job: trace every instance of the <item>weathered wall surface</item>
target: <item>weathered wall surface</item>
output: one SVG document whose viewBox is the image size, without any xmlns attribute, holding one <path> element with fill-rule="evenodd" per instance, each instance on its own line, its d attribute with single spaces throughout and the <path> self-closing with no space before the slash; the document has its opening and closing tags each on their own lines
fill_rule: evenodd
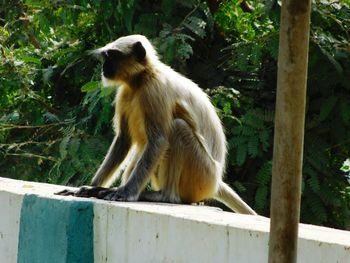
<svg viewBox="0 0 350 263">
<path fill-rule="evenodd" d="M 107 262 L 218 262 L 267 262 L 269 219 L 256 216 L 242 215 L 226 212 L 213 208 L 198 206 L 140 203 L 120 203 L 70 197 L 56 196 L 52 194 L 64 188 L 60 186 L 20 181 L 0 178 L 0 262 L 8 263 L 19 262 L 31 263 L 42 262 L 70 262 L 74 263 Z M 315 226 L 301 224 L 299 229 L 298 262 L 311 263 L 350 262 L 350 232 Z"/>
</svg>

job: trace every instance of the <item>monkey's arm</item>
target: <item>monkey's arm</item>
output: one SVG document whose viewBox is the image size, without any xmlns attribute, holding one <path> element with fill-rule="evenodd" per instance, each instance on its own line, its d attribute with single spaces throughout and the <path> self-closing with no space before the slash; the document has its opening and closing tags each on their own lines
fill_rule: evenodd
<svg viewBox="0 0 350 263">
<path fill-rule="evenodd" d="M 108 189 L 100 186 L 105 186 L 105 184 L 112 175 L 116 168 L 119 166 L 126 156 L 130 148 L 130 137 L 127 131 L 127 127 L 120 127 L 122 128 L 119 133 L 119 136 L 115 136 L 111 145 L 104 160 L 94 176 L 92 180 L 91 187 L 85 186 L 80 187 L 77 191 L 68 190 L 64 190 L 56 194 L 63 195 L 71 195 L 83 197 L 98 197 L 100 192 L 104 192 Z"/>
<path fill-rule="evenodd" d="M 112 175 L 115 169 L 115 168 L 119 166 L 126 156 L 130 148 L 130 140 L 129 135 L 122 131 L 120 135 L 115 137 L 108 151 L 106 156 L 101 165 L 95 174 L 90 185 L 95 186 L 104 186 L 108 180 Z"/>
<path fill-rule="evenodd" d="M 125 185 L 120 187 L 117 189 L 111 189 L 105 192 L 105 196 L 99 195 L 99 198 L 102 198 L 106 200 L 119 201 L 137 201 L 141 192 L 144 188 L 148 181 L 152 172 L 155 168 L 159 160 L 162 156 L 167 148 L 168 142 L 165 136 L 160 132 L 156 130 L 149 131 L 148 142 L 145 146 L 144 150 L 129 178 Z"/>
</svg>

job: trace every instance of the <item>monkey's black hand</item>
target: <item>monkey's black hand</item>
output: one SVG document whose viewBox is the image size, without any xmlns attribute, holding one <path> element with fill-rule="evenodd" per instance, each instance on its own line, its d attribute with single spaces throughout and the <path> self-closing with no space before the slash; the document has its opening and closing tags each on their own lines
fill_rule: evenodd
<svg viewBox="0 0 350 263">
<path fill-rule="evenodd" d="M 56 195 L 69 196 L 73 196 L 80 190 L 78 189 L 79 190 L 74 190 L 64 189 L 64 190 L 54 193 Z"/>
<path fill-rule="evenodd" d="M 57 195 L 68 196 L 87 197 L 99 197 L 99 194 L 102 192 L 109 190 L 108 188 L 92 186 L 83 186 L 76 190 L 70 190 L 66 189 L 62 191 L 55 193 Z"/>
<path fill-rule="evenodd" d="M 136 194 L 132 194 L 130 190 L 127 189 L 129 188 L 124 187 L 120 187 L 117 189 L 109 189 L 109 191 L 106 191 L 104 196 L 101 196 L 97 197 L 105 200 L 114 201 L 135 201 L 137 200 L 137 196 Z"/>
</svg>

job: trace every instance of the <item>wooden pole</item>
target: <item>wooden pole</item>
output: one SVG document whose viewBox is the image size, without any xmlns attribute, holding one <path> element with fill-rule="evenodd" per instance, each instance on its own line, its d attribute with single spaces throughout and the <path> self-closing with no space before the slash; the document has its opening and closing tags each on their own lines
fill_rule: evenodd
<svg viewBox="0 0 350 263">
<path fill-rule="evenodd" d="M 300 202 L 304 133 L 305 109 L 309 35 L 310 13 L 310 0 L 282 0 L 282 6 L 278 65 L 277 88 L 275 123 L 272 178 L 271 209 L 270 235 L 269 248 L 269 263 L 289 263 L 296 262 L 297 254 L 298 225 L 300 216 Z"/>
</svg>

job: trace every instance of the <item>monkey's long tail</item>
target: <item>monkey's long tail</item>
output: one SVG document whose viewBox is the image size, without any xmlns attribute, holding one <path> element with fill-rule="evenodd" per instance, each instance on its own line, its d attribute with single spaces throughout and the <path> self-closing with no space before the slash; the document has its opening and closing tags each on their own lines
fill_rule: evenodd
<svg viewBox="0 0 350 263">
<path fill-rule="evenodd" d="M 257 215 L 257 214 L 249 205 L 244 202 L 238 194 L 225 183 L 224 182 L 220 182 L 217 194 L 216 193 L 215 199 L 223 203 L 235 212 L 237 213 L 246 214 Z"/>
</svg>

